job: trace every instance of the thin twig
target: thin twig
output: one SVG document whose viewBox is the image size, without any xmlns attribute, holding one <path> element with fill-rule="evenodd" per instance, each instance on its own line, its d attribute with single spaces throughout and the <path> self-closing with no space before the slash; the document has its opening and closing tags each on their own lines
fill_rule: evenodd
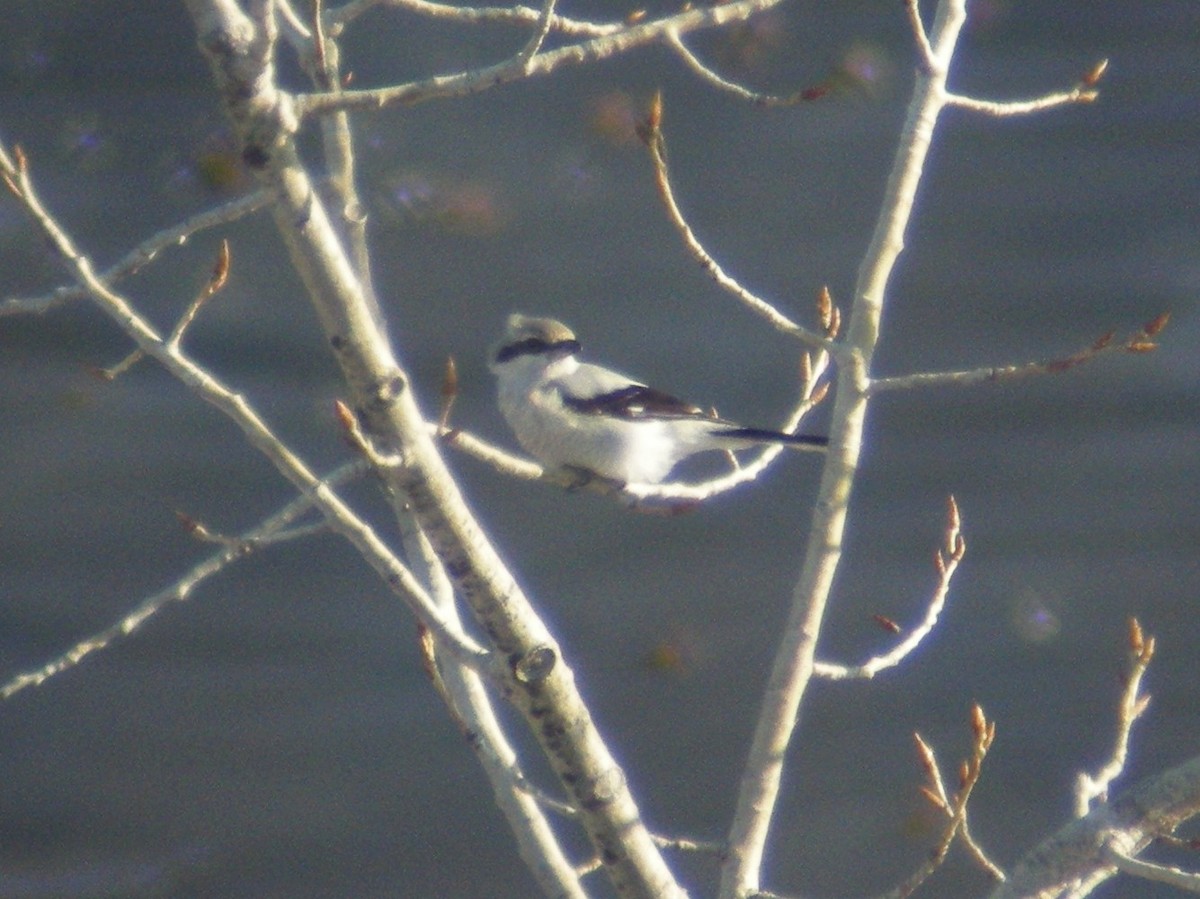
<svg viewBox="0 0 1200 899">
<path fill-rule="evenodd" d="M 441 435 L 439 423 L 429 423 L 428 427 L 432 434 L 441 436 L 448 445 L 464 452 L 491 466 L 501 473 L 524 480 L 538 480 L 543 478 L 548 472 L 538 463 L 507 451 L 469 432 L 455 428 Z"/>
<path fill-rule="evenodd" d="M 154 358 L 186 386 L 233 421 L 249 441 L 292 483 L 312 501 L 337 533 L 348 540 L 389 586 L 435 634 L 444 647 L 463 663 L 478 668 L 490 665 L 490 656 L 458 628 L 451 624 L 413 574 L 384 543 L 375 530 L 352 511 L 339 496 L 326 485 L 272 431 L 244 397 L 230 389 L 176 347 L 170 347 L 149 322 L 142 317 L 127 300 L 99 280 L 87 258 L 40 202 L 31 182 L 24 154 L 17 150 L 13 157 L 0 145 L 0 174 L 48 239 L 60 259 L 101 310 L 117 323 L 145 354 Z"/>
<path fill-rule="evenodd" d="M 1106 857 L 1123 873 L 1145 880 L 1168 884 L 1184 892 L 1200 893 L 1200 873 L 1186 871 L 1177 867 L 1143 861 L 1124 854 L 1118 851 L 1111 845 L 1106 845 L 1105 850 Z"/>
<path fill-rule="evenodd" d="M 434 19 L 450 21 L 466 25 L 485 23 L 500 23 L 520 26 L 536 23 L 541 15 L 540 9 L 519 5 L 510 7 L 464 6 L 431 2 L 427 0 L 353 0 L 326 13 L 329 28 L 338 30 L 371 9 L 380 6 L 398 8 Z M 628 26 L 623 22 L 599 23 L 569 18 L 556 14 L 550 20 L 553 31 L 569 36 L 580 37 L 598 37 L 620 32 Z"/>
<path fill-rule="evenodd" d="M 1016 101 L 989 101 L 951 93 L 947 95 L 947 105 L 975 112 L 998 117 L 1025 115 L 1046 111 L 1070 104 L 1095 102 L 1100 93 L 1092 88 L 1077 87 L 1067 91 L 1051 93 L 1038 98 Z"/>
<path fill-rule="evenodd" d="M 708 841 L 685 837 L 669 837 L 657 834 L 652 834 L 654 841 L 661 848 L 719 856 L 724 852 L 724 845 L 717 841 Z"/>
<path fill-rule="evenodd" d="M 1075 802 L 1075 814 L 1082 819 L 1091 810 L 1092 800 L 1097 798 L 1106 799 L 1110 785 L 1124 770 L 1128 755 L 1129 743 L 1133 725 L 1149 706 L 1150 697 L 1140 693 L 1141 682 L 1155 651 L 1155 638 L 1144 635 L 1138 621 L 1132 618 L 1129 623 L 1129 668 L 1125 675 L 1124 687 L 1117 709 L 1117 724 L 1113 748 L 1108 759 L 1094 776 L 1081 771 L 1076 777 Z"/>
<path fill-rule="evenodd" d="M 227 282 L 230 266 L 230 251 L 228 241 L 223 239 L 220 250 L 209 279 L 177 322 L 166 342 L 167 348 L 172 351 L 177 349 L 185 332 L 194 320 L 200 309 L 206 302 L 223 288 Z"/>
<path fill-rule="evenodd" d="M 275 8 L 285 37 L 293 47 L 297 47 L 297 41 L 312 42 L 313 30 L 305 19 L 296 10 L 290 0 L 274 0 Z"/>
<path fill-rule="evenodd" d="M 662 99 L 659 93 L 653 102 L 648 116 L 639 129 L 639 135 L 648 147 L 654 166 L 656 185 L 669 217 L 679 232 L 687 249 L 714 281 L 778 331 L 809 343 L 835 355 L 840 351 L 838 343 L 793 321 L 771 304 L 748 289 L 726 272 L 705 248 L 696 236 L 679 207 L 672 188 L 667 158 L 665 138 L 661 129 Z"/>
<path fill-rule="evenodd" d="M 531 61 L 513 58 L 485 67 L 372 90 L 344 91 L 296 96 L 294 108 L 296 115 L 302 118 L 335 110 L 376 109 L 391 105 L 411 105 L 436 99 L 472 95 L 501 85 L 531 77 L 548 75 L 563 66 L 584 64 L 609 58 L 637 47 L 663 42 L 667 31 L 674 30 L 680 33 L 718 27 L 732 21 L 742 21 L 754 14 L 778 5 L 783 0 L 733 0 L 725 4 L 695 6 L 662 18 L 622 26 L 616 31 L 540 53 Z"/>
<path fill-rule="evenodd" d="M 27 687 L 39 686 L 52 677 L 74 667 L 94 652 L 108 648 L 116 640 L 136 632 L 167 605 L 187 600 L 204 581 L 226 569 L 231 564 L 262 548 L 309 533 L 288 528 L 291 524 L 315 507 L 310 496 L 299 496 L 257 525 L 235 538 L 218 538 L 197 522 L 182 517 L 186 528 L 199 538 L 222 547 L 219 551 L 201 562 L 169 586 L 147 597 L 115 623 L 79 641 L 72 647 L 38 668 L 10 678 L 0 689 L 0 700 L 6 700 Z M 356 462 L 343 465 L 325 477 L 322 482 L 333 489 L 367 470 L 364 463 Z"/>
<path fill-rule="evenodd" d="M 98 275 L 99 280 L 111 286 L 124 277 L 135 273 L 158 256 L 164 249 L 183 245 L 198 232 L 233 222 L 264 207 L 269 200 L 268 192 L 260 190 L 190 217 L 178 225 L 158 232 L 142 242 L 115 264 Z M 0 316 L 11 314 L 40 314 L 68 301 L 88 298 L 88 291 L 76 283 L 59 287 L 49 293 L 30 298 L 11 298 L 0 301 Z"/>
<path fill-rule="evenodd" d="M 787 95 L 766 94 L 754 91 L 721 76 L 703 62 L 686 46 L 678 32 L 669 29 L 665 36 L 666 41 L 692 71 L 703 80 L 736 97 L 761 107 L 780 107 L 796 105 L 800 103 L 817 99 L 827 92 L 822 89 L 807 88 Z"/>
<path fill-rule="evenodd" d="M 921 19 L 918 0 L 905 0 L 905 5 L 918 54 L 918 61 L 922 71 L 926 74 L 932 74 L 938 65 L 938 61 L 928 37 L 928 34 Z"/>
<path fill-rule="evenodd" d="M 928 605 L 922 622 L 889 652 L 876 656 L 858 665 L 848 666 L 818 661 L 814 663 L 814 674 L 832 680 L 857 679 L 870 679 L 883 670 L 897 665 L 916 649 L 935 626 L 946 602 L 952 578 L 965 553 L 966 547 L 965 541 L 960 532 L 961 523 L 956 502 L 952 496 L 948 499 L 947 522 L 943 547 L 935 552 L 934 564 L 939 576 L 939 580 Z"/>
<path fill-rule="evenodd" d="M 971 386 L 982 383 L 1014 380 L 1039 375 L 1060 373 L 1087 363 L 1102 355 L 1110 353 L 1146 353 L 1158 349 L 1154 339 L 1169 321 L 1169 314 L 1163 313 L 1146 324 L 1140 331 L 1123 341 L 1115 341 L 1115 331 L 1104 334 L 1090 346 L 1070 356 L 1048 361 L 1038 361 L 995 367 L 987 367 L 958 371 L 923 373 L 873 379 L 866 388 L 870 395 L 892 390 L 948 386 Z"/>
<path fill-rule="evenodd" d="M 1071 90 L 1055 92 L 1033 99 L 1014 101 L 990 101 L 946 92 L 946 101 L 948 105 L 992 116 L 1003 117 L 1033 114 L 1071 104 L 1094 102 L 1100 94 L 1095 88 L 1108 69 L 1108 59 L 1102 59 L 1089 70 Z"/>
<path fill-rule="evenodd" d="M 525 45 L 517 55 L 518 59 L 524 62 L 527 73 L 531 68 L 533 59 L 541 48 L 551 29 L 556 0 L 543 0 L 542 8 L 533 34 Z"/>
<path fill-rule="evenodd" d="M 951 794 L 946 790 L 933 750 L 918 734 L 914 734 L 919 755 L 929 782 L 921 791 L 949 820 L 937 843 L 925 860 L 906 880 L 882 895 L 878 899 L 902 899 L 909 896 L 942 866 L 956 836 L 965 838 L 967 826 L 967 809 L 970 796 L 982 773 L 982 764 L 995 737 L 995 723 L 987 720 L 980 706 L 972 707 L 971 724 L 973 739 L 971 755 L 960 764 L 958 789 Z M 971 839 L 970 844 L 971 852 L 994 880 L 1005 881 L 1005 873 L 988 858 L 981 848 Z"/>
</svg>

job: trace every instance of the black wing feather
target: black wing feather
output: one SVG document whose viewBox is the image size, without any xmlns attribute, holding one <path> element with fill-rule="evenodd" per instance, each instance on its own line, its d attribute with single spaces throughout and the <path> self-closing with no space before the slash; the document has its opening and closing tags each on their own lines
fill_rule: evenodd
<svg viewBox="0 0 1200 899">
<path fill-rule="evenodd" d="M 675 417 L 686 418 L 705 417 L 701 409 L 669 394 L 644 385 L 632 384 L 620 389 L 586 398 L 564 397 L 564 403 L 574 410 L 583 414 L 612 416 L 632 420 L 648 417 Z"/>
</svg>

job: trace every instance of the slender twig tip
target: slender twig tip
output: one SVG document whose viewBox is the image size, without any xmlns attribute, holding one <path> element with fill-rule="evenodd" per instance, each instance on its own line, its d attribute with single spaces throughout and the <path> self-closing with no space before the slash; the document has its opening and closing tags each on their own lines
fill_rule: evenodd
<svg viewBox="0 0 1200 899">
<path fill-rule="evenodd" d="M 651 100 L 646 117 L 635 129 L 638 136 L 645 144 L 653 149 L 659 137 L 662 119 L 663 105 L 662 91 L 658 89 Z"/>
<path fill-rule="evenodd" d="M 1145 325 L 1142 332 L 1148 337 L 1153 337 L 1162 331 L 1170 320 L 1170 312 L 1163 312 Z"/>
<path fill-rule="evenodd" d="M 1144 644 L 1144 636 L 1139 622 L 1136 618 L 1132 617 L 1128 621 L 1129 645 L 1132 651 L 1136 654 L 1140 653 Z"/>
<path fill-rule="evenodd" d="M 973 730 L 977 735 L 986 733 L 987 724 L 987 720 L 981 706 L 977 703 L 972 705 L 971 716 L 971 726 Z"/>
<path fill-rule="evenodd" d="M 458 380 L 456 364 L 454 357 L 449 354 L 446 359 L 441 387 L 441 395 L 444 400 L 456 397 L 458 393 Z"/>
<path fill-rule="evenodd" d="M 895 621 L 881 614 L 875 613 L 871 615 L 872 620 L 884 630 L 892 634 L 900 634 L 903 628 Z"/>
<path fill-rule="evenodd" d="M 200 529 L 201 525 L 196 519 L 186 513 L 177 510 L 174 514 L 181 525 L 188 533 L 195 533 Z"/>
<path fill-rule="evenodd" d="M 1082 80 L 1083 85 L 1090 88 L 1095 87 L 1103 77 L 1108 67 L 1109 63 L 1109 59 L 1102 59 L 1090 70 L 1085 74 Z"/>
<path fill-rule="evenodd" d="M 217 259 L 214 264 L 209 285 L 209 292 L 214 293 L 220 290 L 225 284 L 229 275 L 231 258 L 228 239 L 223 238 Z"/>
<path fill-rule="evenodd" d="M 357 426 L 357 422 L 353 412 L 347 404 L 340 399 L 336 399 L 334 405 L 335 415 L 343 429 L 348 433 L 353 433 Z"/>
</svg>

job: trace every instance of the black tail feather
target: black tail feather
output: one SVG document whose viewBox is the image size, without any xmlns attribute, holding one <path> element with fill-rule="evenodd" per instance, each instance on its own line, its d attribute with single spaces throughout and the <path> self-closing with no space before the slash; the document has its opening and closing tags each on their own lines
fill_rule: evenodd
<svg viewBox="0 0 1200 899">
<path fill-rule="evenodd" d="M 805 448 L 815 450 L 824 450 L 828 444 L 828 437 L 815 435 L 791 434 L 765 429 L 744 427 L 715 430 L 715 434 L 732 438 L 768 442 L 780 443 L 799 448 Z"/>
</svg>

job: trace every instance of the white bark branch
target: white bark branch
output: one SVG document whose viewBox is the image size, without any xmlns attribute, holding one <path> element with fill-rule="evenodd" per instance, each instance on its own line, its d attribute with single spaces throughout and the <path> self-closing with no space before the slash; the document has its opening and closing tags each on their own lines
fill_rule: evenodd
<svg viewBox="0 0 1200 899">
<path fill-rule="evenodd" d="M 259 210 L 269 202 L 268 193 L 260 190 L 194 215 L 175 226 L 163 230 L 147 238 L 113 265 L 97 275 L 100 281 L 111 286 L 123 278 L 133 274 L 157 258 L 162 251 L 171 247 L 184 245 L 194 235 L 202 231 L 230 223 Z M 41 314 L 69 301 L 85 299 L 89 296 L 88 291 L 77 282 L 58 287 L 48 293 L 32 298 L 8 298 L 0 302 L 0 316 L 15 314 Z"/>
<path fill-rule="evenodd" d="M 871 244 L 860 268 L 846 334 L 847 352 L 839 352 L 839 369 L 829 452 L 813 517 L 807 553 L 769 679 L 739 791 L 719 893 L 720 899 L 738 899 L 759 889 L 761 870 L 772 818 L 779 795 L 786 756 L 813 671 L 816 644 L 834 575 L 840 560 L 852 482 L 860 453 L 867 406 L 866 385 L 878 336 L 887 283 L 903 245 L 903 238 L 939 113 L 944 106 L 945 73 L 966 13 L 964 0 L 944 0 L 939 4 L 932 30 L 932 47 L 939 64 L 932 73 L 919 73 Z"/>
<path fill-rule="evenodd" d="M 990 899 L 1063 899 L 1083 895 L 1119 871 L 1112 852 L 1131 858 L 1145 849 L 1156 837 L 1170 835 L 1183 822 L 1200 815 L 1200 757 L 1196 757 L 1160 775 L 1150 778 L 1108 803 L 1097 806 L 1086 816 L 1070 823 L 1030 852 L 1010 874 L 1009 880 L 990 893 Z"/>
<path fill-rule="evenodd" d="M 960 533 L 960 523 L 956 504 L 951 496 L 949 503 L 950 511 L 943 548 L 935 554 L 935 565 L 939 578 L 921 622 L 890 650 L 853 666 L 815 661 L 813 674 L 832 680 L 859 679 L 871 679 L 881 671 L 898 665 L 919 646 L 934 628 L 946 603 L 952 578 L 965 553 L 966 545 Z"/>
<path fill-rule="evenodd" d="M 231 564 L 266 546 L 293 538 L 293 532 L 285 529 L 314 507 L 310 497 L 301 495 L 258 525 L 233 539 L 221 541 L 224 548 L 201 562 L 169 586 L 146 598 L 115 623 L 79 641 L 72 647 L 38 668 L 12 677 L 0 687 L 0 700 L 6 700 L 27 687 L 39 686 L 47 680 L 77 665 L 94 652 L 108 648 L 115 640 L 133 634 L 169 604 L 186 601 L 203 582 L 224 570 Z M 362 463 L 351 463 L 341 467 L 323 480 L 331 489 L 366 469 Z"/>
<path fill-rule="evenodd" d="M 528 77 L 547 75 L 564 66 L 595 62 L 643 46 L 666 41 L 668 32 L 682 33 L 721 26 L 730 22 L 743 20 L 756 13 L 777 5 L 782 0 L 736 0 L 723 4 L 697 7 L 681 13 L 650 21 L 626 26 L 615 32 L 541 53 L 531 60 L 513 58 L 475 70 L 439 76 L 385 88 L 304 95 L 296 98 L 296 109 L 301 118 L 338 109 L 376 109 L 395 104 L 410 105 L 435 99 L 470 95 Z"/>
<path fill-rule="evenodd" d="M 363 289 L 334 232 L 325 207 L 299 160 L 294 143 L 296 126 L 289 99 L 274 84 L 269 15 L 253 21 L 231 0 L 188 0 L 187 4 L 229 114 L 243 143 L 243 157 L 276 199 L 272 210 L 279 232 L 302 279 L 351 392 L 355 412 L 382 454 L 400 456 L 406 464 L 379 472 L 394 497 L 405 505 L 444 567 L 456 594 L 465 600 L 506 665 L 499 675 L 505 695 L 523 715 L 580 812 L 580 819 L 619 895 L 630 897 L 675 897 L 683 894 L 642 822 L 622 770 L 606 747 L 578 692 L 563 654 L 471 514 L 427 429 L 406 375 L 392 351 L 376 307 Z M 334 109 L 349 94 L 334 94 Z"/>
</svg>

